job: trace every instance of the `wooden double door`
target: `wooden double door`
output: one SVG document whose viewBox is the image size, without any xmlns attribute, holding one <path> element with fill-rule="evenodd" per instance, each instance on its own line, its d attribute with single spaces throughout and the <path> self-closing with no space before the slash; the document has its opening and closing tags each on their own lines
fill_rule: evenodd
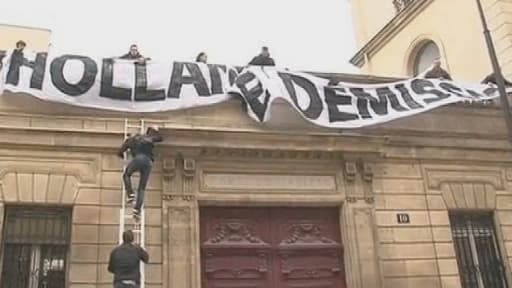
<svg viewBox="0 0 512 288">
<path fill-rule="evenodd" d="M 345 288 L 345 281 L 343 257 L 343 248 L 340 240 L 339 213 L 337 208 L 230 208 L 209 207 L 200 209 L 202 288 Z"/>
</svg>

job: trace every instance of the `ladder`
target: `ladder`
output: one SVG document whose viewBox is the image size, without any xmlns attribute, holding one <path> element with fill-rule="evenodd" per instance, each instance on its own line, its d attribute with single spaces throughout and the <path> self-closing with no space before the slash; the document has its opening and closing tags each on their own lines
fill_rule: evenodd
<svg viewBox="0 0 512 288">
<path fill-rule="evenodd" d="M 124 181 L 122 181 L 122 205 L 120 210 L 119 233 L 119 244 L 122 244 L 122 233 L 127 230 L 132 230 L 134 237 L 134 242 L 144 248 L 145 246 L 145 210 L 143 205 L 141 208 L 139 220 L 134 219 L 132 211 L 132 204 L 126 204 L 126 188 L 124 185 Z M 138 133 L 143 134 L 145 133 L 145 127 L 144 119 L 140 119 L 137 124 L 133 124 L 130 122 L 137 121 L 126 118 L 124 120 L 124 141 L 132 134 Z M 145 288 L 145 281 L 144 264 L 142 261 L 140 265 L 141 279 L 140 288 Z M 126 151 L 123 156 L 123 174 L 129 161 L 128 153 Z"/>
</svg>

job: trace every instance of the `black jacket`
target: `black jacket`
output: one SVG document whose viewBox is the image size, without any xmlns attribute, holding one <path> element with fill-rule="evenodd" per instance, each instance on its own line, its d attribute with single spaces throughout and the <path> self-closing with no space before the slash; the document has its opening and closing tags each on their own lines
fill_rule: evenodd
<svg viewBox="0 0 512 288">
<path fill-rule="evenodd" d="M 125 280 L 130 280 L 140 284 L 140 260 L 147 264 L 149 260 L 149 255 L 144 249 L 139 246 L 127 243 L 123 243 L 111 252 L 108 267 L 108 271 L 114 274 L 114 283 L 119 282 Z"/>
<path fill-rule="evenodd" d="M 435 79 L 439 79 L 452 80 L 451 76 L 450 75 L 447 71 L 440 67 L 438 68 L 434 68 L 426 73 L 425 78 Z"/>
<path fill-rule="evenodd" d="M 19 75 L 18 70 L 22 65 L 26 63 L 24 56 L 23 49 L 16 49 L 12 52 L 9 69 L 7 72 L 7 78 L 6 78 L 9 83 L 18 83 L 19 79 Z"/>
<path fill-rule="evenodd" d="M 132 158 L 140 154 L 143 154 L 147 156 L 152 160 L 154 159 L 153 151 L 154 143 L 158 142 L 162 142 L 163 138 L 158 132 L 154 135 L 150 136 L 146 134 L 142 135 L 141 134 L 137 134 L 128 138 L 122 145 L 118 152 L 118 156 L 122 158 L 125 151 L 129 149 L 132 156 Z"/>
<path fill-rule="evenodd" d="M 135 55 L 133 55 L 129 52 L 125 54 L 118 58 L 123 59 L 136 59 L 145 58 L 139 53 L 138 53 Z"/>
<path fill-rule="evenodd" d="M 260 66 L 275 66 L 275 62 L 274 62 L 273 58 L 264 56 L 260 54 L 252 59 L 249 64 L 249 65 Z"/>
</svg>

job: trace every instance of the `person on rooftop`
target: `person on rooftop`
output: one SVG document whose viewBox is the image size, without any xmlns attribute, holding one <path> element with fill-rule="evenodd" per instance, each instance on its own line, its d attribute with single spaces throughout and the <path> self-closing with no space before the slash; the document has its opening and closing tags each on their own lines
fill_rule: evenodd
<svg viewBox="0 0 512 288">
<path fill-rule="evenodd" d="M 489 84 L 491 83 L 497 85 L 497 81 L 495 73 L 493 72 L 485 77 L 481 82 L 481 84 Z M 512 87 L 512 82 L 511 82 L 504 78 L 504 82 L 505 86 L 510 87 Z"/>
<path fill-rule="evenodd" d="M 15 50 L 20 52 L 24 52 L 23 51 L 26 46 L 26 43 L 22 40 L 20 40 L 16 42 L 16 46 Z"/>
<path fill-rule="evenodd" d="M 424 77 L 425 78 L 431 79 L 435 79 L 452 80 L 452 78 L 448 72 L 441 67 L 441 60 L 438 58 L 433 61 L 433 65 L 432 66 L 427 72 Z"/>
<path fill-rule="evenodd" d="M 195 62 L 207 64 L 207 60 L 208 58 L 206 53 L 204 52 L 199 53 L 196 57 Z"/>
<path fill-rule="evenodd" d="M 17 67 L 19 67 L 23 66 L 24 62 L 26 61 L 24 57 L 24 50 L 26 46 L 26 43 L 22 40 L 20 40 L 15 43 L 16 47 L 13 51 L 11 56 L 10 65 L 10 69 L 8 70 L 7 77 L 12 83 L 18 83 L 19 75 L 19 73 L 17 73 L 18 69 Z"/>
<path fill-rule="evenodd" d="M 150 60 L 150 58 L 146 58 L 139 52 L 138 47 L 136 44 L 132 44 L 128 53 L 125 54 L 118 58 L 122 59 L 135 60 L 138 62 L 144 63 L 146 60 Z"/>
<path fill-rule="evenodd" d="M 269 48 L 265 46 L 261 48 L 261 50 L 260 54 L 254 57 L 249 63 L 249 65 L 260 66 L 275 66 L 275 64 L 274 59 L 270 57 L 270 55 Z"/>
</svg>

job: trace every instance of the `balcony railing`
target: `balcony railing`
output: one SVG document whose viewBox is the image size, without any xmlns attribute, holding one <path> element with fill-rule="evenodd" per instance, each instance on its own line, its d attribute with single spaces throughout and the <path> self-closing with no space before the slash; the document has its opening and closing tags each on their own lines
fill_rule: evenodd
<svg viewBox="0 0 512 288">
<path fill-rule="evenodd" d="M 415 0 L 393 0 L 393 4 L 395 7 L 397 13 L 399 13 L 403 10 Z"/>
</svg>

